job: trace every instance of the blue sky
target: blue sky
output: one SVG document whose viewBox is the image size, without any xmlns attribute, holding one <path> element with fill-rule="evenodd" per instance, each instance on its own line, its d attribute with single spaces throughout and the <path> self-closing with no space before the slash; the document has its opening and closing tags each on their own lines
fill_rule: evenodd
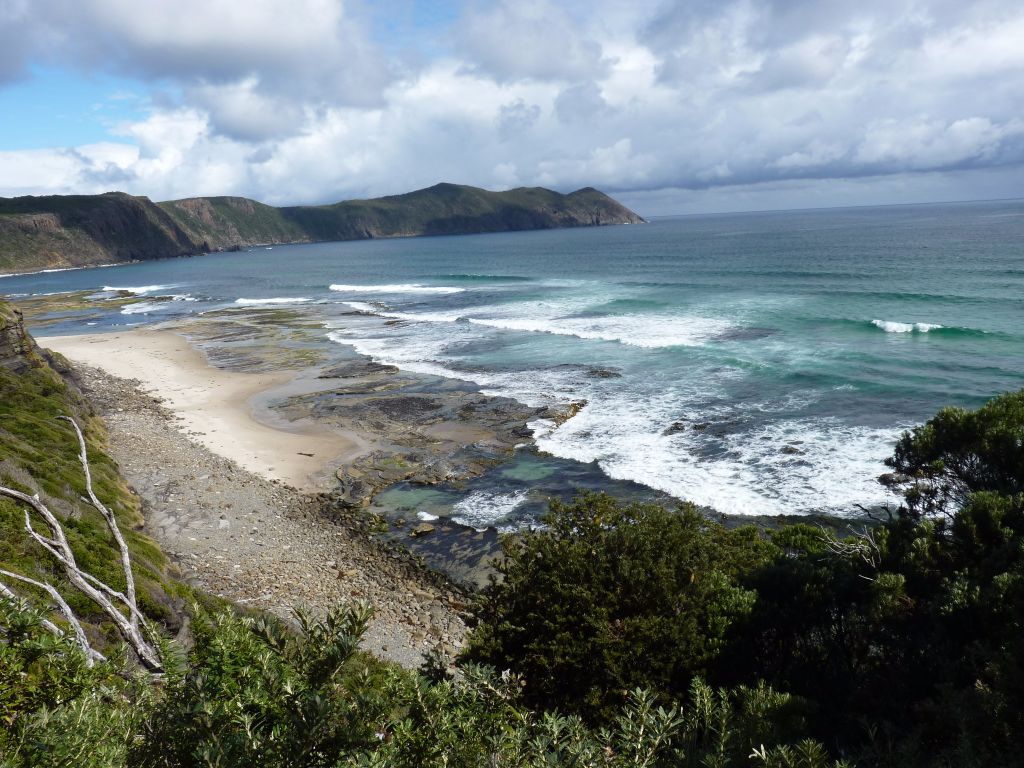
<svg viewBox="0 0 1024 768">
<path fill-rule="evenodd" d="M 861 0 L 720 0 L 461 1 L 223 0 L 0 0 L 0 195 L 100 192 L 115 188 L 160 199 L 205 194 L 241 194 L 274 203 L 320 202 L 400 192 L 446 180 L 496 189 L 539 184 L 565 191 L 588 185 L 605 189 L 647 215 L 1024 196 L 1024 5 L 1008 0 Z"/>
<path fill-rule="evenodd" d="M 7 116 L 0 124 L 0 150 L 41 149 L 51 147 L 61 147 L 115 140 L 118 126 L 143 119 L 151 107 L 146 84 L 126 78 L 99 74 L 87 74 L 68 69 L 48 67 L 33 67 L 25 78 L 0 89 L 0 114 Z"/>
</svg>

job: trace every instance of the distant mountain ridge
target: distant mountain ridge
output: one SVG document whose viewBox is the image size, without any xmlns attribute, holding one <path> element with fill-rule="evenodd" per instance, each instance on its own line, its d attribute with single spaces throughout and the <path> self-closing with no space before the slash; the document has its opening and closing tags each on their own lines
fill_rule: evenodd
<svg viewBox="0 0 1024 768">
<path fill-rule="evenodd" d="M 243 197 L 201 197 L 155 203 L 146 198 L 118 192 L 88 195 L 0 198 L 0 273 L 14 273 L 53 268 L 77 267 L 198 254 L 260 245 L 432 235 L 463 234 L 636 223 L 644 220 L 610 197 L 589 186 L 566 195 L 539 187 L 493 192 L 469 186 L 445 183 L 401 195 L 364 200 L 351 200 L 328 205 L 274 207 Z"/>
</svg>

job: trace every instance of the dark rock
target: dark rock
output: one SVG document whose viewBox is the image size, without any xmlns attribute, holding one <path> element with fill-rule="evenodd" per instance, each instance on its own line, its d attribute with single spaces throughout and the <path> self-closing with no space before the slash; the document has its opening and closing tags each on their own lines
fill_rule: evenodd
<svg viewBox="0 0 1024 768">
<path fill-rule="evenodd" d="M 409 535 L 416 538 L 435 532 L 435 526 L 429 523 L 423 522 L 411 528 L 409 532 Z"/>
<path fill-rule="evenodd" d="M 370 360 L 364 359 L 339 364 L 323 370 L 318 377 L 322 379 L 345 378 L 354 378 L 380 374 L 395 374 L 399 371 L 398 367 L 378 363 Z"/>
</svg>

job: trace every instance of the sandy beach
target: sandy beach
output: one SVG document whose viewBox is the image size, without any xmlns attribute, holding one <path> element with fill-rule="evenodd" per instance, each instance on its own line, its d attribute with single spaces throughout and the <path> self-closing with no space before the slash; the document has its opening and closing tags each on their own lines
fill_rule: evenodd
<svg viewBox="0 0 1024 768">
<path fill-rule="evenodd" d="M 336 485 L 334 471 L 363 452 L 365 444 L 358 436 L 343 429 L 307 423 L 276 420 L 273 426 L 258 420 L 252 401 L 292 382 L 297 374 L 293 371 L 258 373 L 224 370 L 210 365 L 201 351 L 193 348 L 185 338 L 171 331 L 137 329 L 125 332 L 37 338 L 40 345 L 60 353 L 74 363 L 96 367 L 116 377 L 139 380 L 142 390 L 160 399 L 177 418 L 181 430 L 213 452 L 264 478 L 281 481 L 304 491 L 325 490 Z"/>
</svg>

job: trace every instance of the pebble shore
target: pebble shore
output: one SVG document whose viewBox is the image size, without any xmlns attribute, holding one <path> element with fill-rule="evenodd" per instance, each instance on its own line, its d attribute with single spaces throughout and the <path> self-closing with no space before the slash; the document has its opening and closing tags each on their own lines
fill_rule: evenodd
<svg viewBox="0 0 1024 768">
<path fill-rule="evenodd" d="M 358 513 L 340 514 L 325 494 L 306 494 L 280 482 L 262 478 L 200 445 L 194 426 L 191 431 L 156 398 L 139 390 L 138 382 L 115 377 L 94 368 L 77 365 L 77 381 L 108 424 L 110 453 L 141 501 L 146 530 L 176 562 L 183 579 L 194 586 L 237 603 L 263 609 L 287 619 L 298 606 L 321 612 L 344 601 L 368 600 L 376 611 L 362 648 L 377 656 L 413 669 L 421 665 L 425 653 L 438 647 L 451 657 L 464 643 L 468 605 L 466 594 L 420 564 L 405 551 L 391 547 L 369 533 L 366 520 Z"/>
</svg>

